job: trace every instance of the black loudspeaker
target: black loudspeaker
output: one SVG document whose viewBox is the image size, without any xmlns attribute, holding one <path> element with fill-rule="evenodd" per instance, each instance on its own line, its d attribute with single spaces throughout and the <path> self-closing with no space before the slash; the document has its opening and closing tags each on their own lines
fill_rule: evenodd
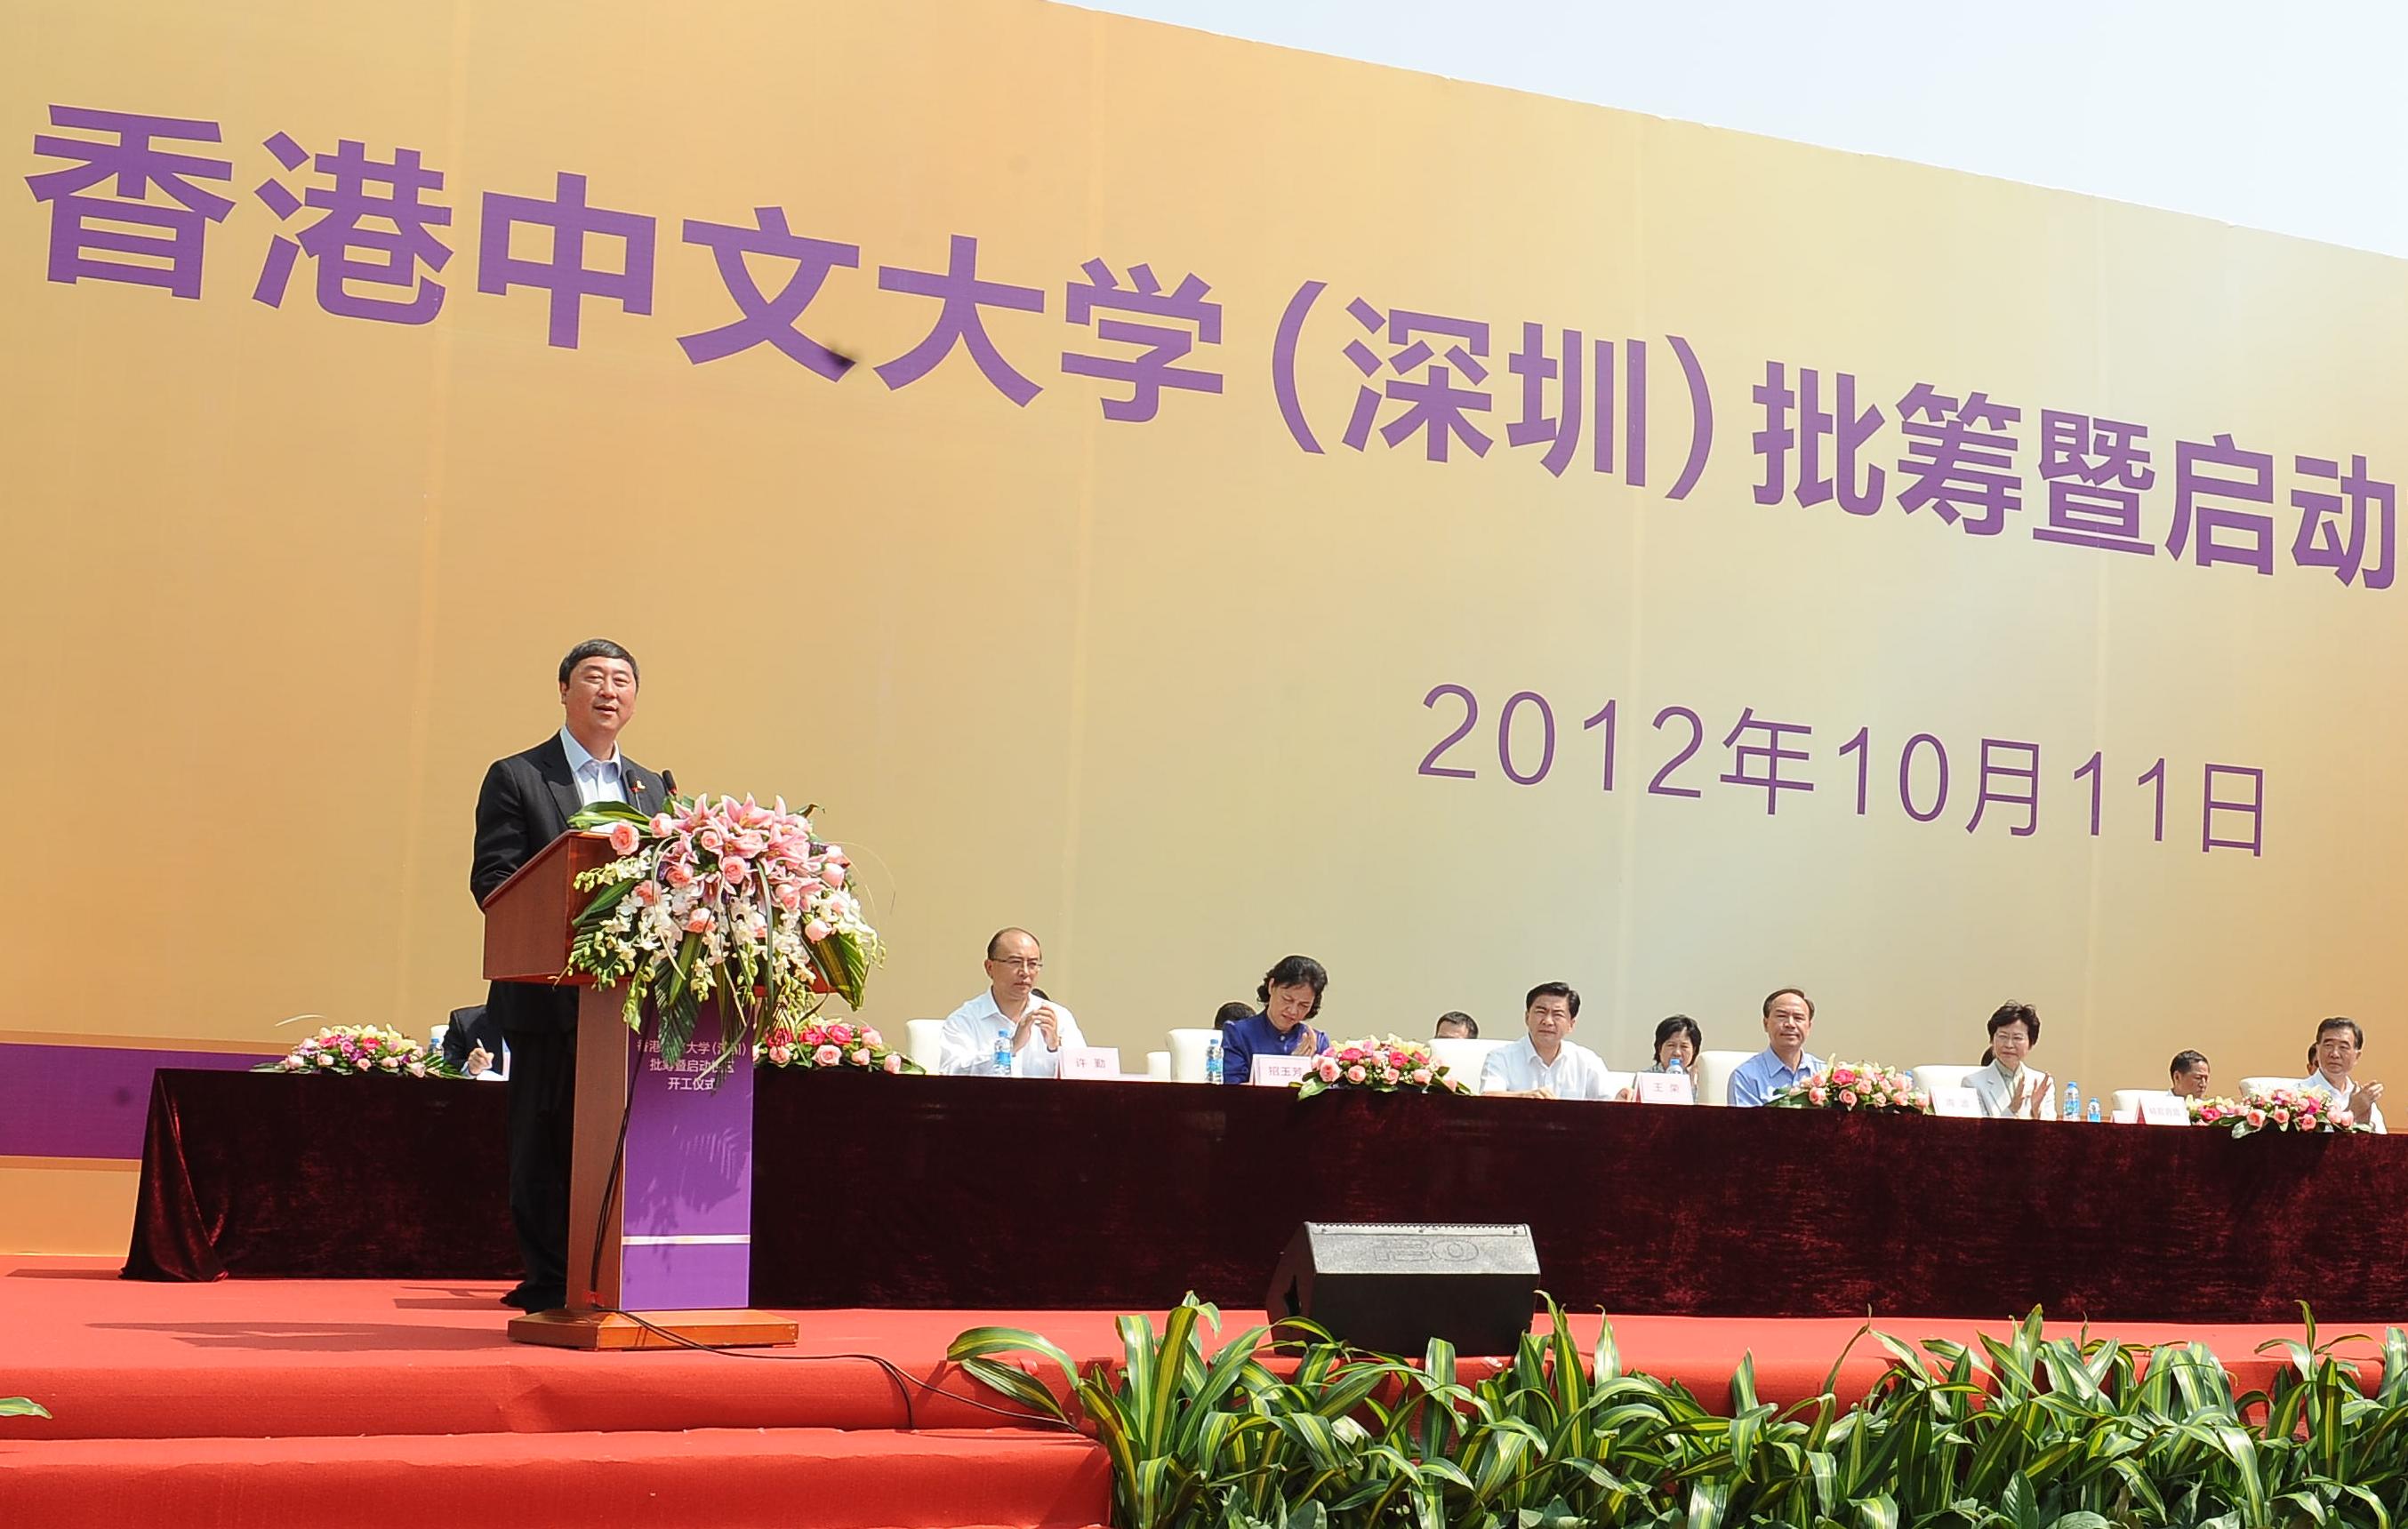
<svg viewBox="0 0 2408 1529">
<path fill-rule="evenodd" d="M 1531 1322 L 1541 1270 L 1527 1225 L 1306 1222 L 1300 1226 L 1273 1271 L 1265 1307 L 1269 1320 L 1307 1317 L 1354 1347 L 1417 1358 L 1433 1336 L 1448 1340 L 1461 1355 L 1510 1355 Z"/>
</svg>

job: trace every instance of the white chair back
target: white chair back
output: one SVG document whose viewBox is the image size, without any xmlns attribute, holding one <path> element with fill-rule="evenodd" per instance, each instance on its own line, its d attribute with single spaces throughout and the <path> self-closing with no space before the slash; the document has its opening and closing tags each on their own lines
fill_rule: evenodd
<svg viewBox="0 0 2408 1529">
<path fill-rule="evenodd" d="M 1220 1031 L 1211 1028 L 1175 1028 L 1168 1033 L 1169 1072 L 1172 1079 L 1183 1082 L 1201 1083 L 1206 1081 L 1206 1058 L 1209 1045 L 1220 1039 Z"/>
<path fill-rule="evenodd" d="M 1698 1103 L 1718 1106 L 1727 1105 L 1729 1079 L 1732 1073 L 1756 1053 L 1752 1051 L 1707 1050 L 1698 1054 L 1696 1069 Z"/>
<path fill-rule="evenodd" d="M 1475 1093 L 1479 1090 L 1483 1066 L 1490 1052 L 1511 1042 L 1498 1039 L 1449 1037 L 1430 1040 L 1429 1044 L 1434 1057 L 1451 1070 L 1449 1075 Z"/>
<path fill-rule="evenodd" d="M 2295 1088 L 2300 1080 L 2300 1077 L 2278 1077 L 2258 1076 L 2245 1078 L 2241 1080 L 2241 1089 L 2243 1093 L 2258 1092 L 2264 1093 L 2278 1089 Z"/>
<path fill-rule="evenodd" d="M 1152 1050 L 1147 1053 L 1147 1077 L 1158 1080 L 1169 1080 L 1172 1076 L 1170 1052 L 1167 1050 Z"/>
<path fill-rule="evenodd" d="M 1960 1088 L 1966 1086 L 1966 1079 L 1979 1067 L 1975 1066 L 1946 1065 L 1922 1065 L 1911 1068 L 1916 1088 L 1928 1093 L 1944 1088 Z"/>
<path fill-rule="evenodd" d="M 941 1058 L 941 1037 L 946 1021 L 936 1019 L 913 1019 L 906 1021 L 906 1040 L 905 1050 L 910 1059 L 932 1074 L 939 1071 Z"/>
</svg>

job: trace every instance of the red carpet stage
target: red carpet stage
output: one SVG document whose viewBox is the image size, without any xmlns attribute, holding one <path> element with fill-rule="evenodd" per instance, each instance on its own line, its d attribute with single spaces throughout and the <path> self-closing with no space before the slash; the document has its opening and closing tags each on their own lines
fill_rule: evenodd
<svg viewBox="0 0 2408 1529">
<path fill-rule="evenodd" d="M 0 1523 L 118 1529 L 145 1524 L 476 1525 L 526 1522 L 530 1502 L 549 1520 L 590 1525 L 1088 1525 L 1109 1516 L 1105 1458 L 1088 1442 L 981 1408 L 1009 1406 L 942 1365 L 943 1348 L 961 1329 L 987 1322 L 1035 1327 L 1082 1359 L 1115 1353 L 1110 1311 L 800 1310 L 801 1344 L 775 1358 L 686 1352 L 582 1354 L 506 1341 L 499 1282 L 236 1280 L 181 1285 L 124 1280 L 104 1261 L 47 1259 L 0 1264 L 0 1393 L 31 1394 L 56 1416 L 0 1422 Z M 1613 1319 L 1626 1366 L 1681 1380 L 1716 1406 L 1742 1352 L 1753 1352 L 1762 1395 L 1784 1403 L 1815 1393 L 1860 1322 L 1847 1319 L 1737 1320 L 1637 1316 Z M 2213 1346 L 2245 1388 L 2264 1386 L 2272 1364 L 2254 1350 L 2296 1326 L 2122 1324 L 2091 1333 L 2136 1344 L 2198 1339 Z M 1986 1324 L 1897 1316 L 1880 1324 L 1899 1336 L 1966 1338 Z M 1884 1367 L 1878 1345 L 1858 1343 L 1840 1379 L 1842 1397 L 1859 1396 Z M 2380 1379 L 2371 1344 L 2360 1357 L 2368 1385 Z M 1578 1319 L 1584 1348 L 1594 1340 L 1597 1318 Z M 1260 1313 L 1230 1311 L 1233 1327 Z"/>
</svg>

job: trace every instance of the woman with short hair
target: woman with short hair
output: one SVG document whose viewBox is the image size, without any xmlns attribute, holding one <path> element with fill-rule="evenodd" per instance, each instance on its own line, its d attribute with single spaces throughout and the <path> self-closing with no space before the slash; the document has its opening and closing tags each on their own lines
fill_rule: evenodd
<svg viewBox="0 0 2408 1529">
<path fill-rule="evenodd" d="M 1264 1008 L 1226 1026 L 1223 1034 L 1224 1082 L 1240 1085 L 1249 1082 L 1254 1057 L 1264 1054 L 1313 1056 L 1328 1047 L 1326 1037 L 1310 1022 L 1318 1013 L 1328 980 L 1325 967 L 1309 956 L 1286 955 L 1266 973 L 1256 993 Z"/>
<path fill-rule="evenodd" d="M 1966 1085 L 1973 1090 L 1984 1117 L 2040 1120 L 2054 1119 L 2055 1081 L 2044 1072 L 2028 1065 L 2028 1053 L 2040 1036 L 2040 1018 L 2032 1005 L 2011 1001 L 2000 1006 L 1987 1020 L 1991 1060 L 1968 1077 Z"/>
</svg>

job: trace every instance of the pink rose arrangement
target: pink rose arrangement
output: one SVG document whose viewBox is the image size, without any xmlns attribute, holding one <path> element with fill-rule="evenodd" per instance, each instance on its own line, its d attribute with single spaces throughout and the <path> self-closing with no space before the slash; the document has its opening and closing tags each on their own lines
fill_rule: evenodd
<svg viewBox="0 0 2408 1529">
<path fill-rule="evenodd" d="M 776 1066 L 807 1069 L 848 1068 L 891 1074 L 920 1074 L 925 1070 L 902 1053 L 888 1047 L 876 1027 L 839 1021 L 825 1023 L 815 1018 L 792 1025 L 781 1020 L 772 1023 L 755 1049 L 755 1061 Z"/>
<path fill-rule="evenodd" d="M 435 1051 L 397 1031 L 382 1026 L 327 1026 L 299 1043 L 287 1056 L 258 1067 L 253 1071 L 349 1075 L 374 1074 L 417 1078 L 431 1076 L 460 1076 Z"/>
<path fill-rule="evenodd" d="M 1916 1088 L 1909 1076 L 1876 1064 L 1837 1063 L 1772 1095 L 1769 1102 L 1774 1106 L 1849 1111 L 1925 1114 L 1932 1111 L 1928 1093 Z"/>
<path fill-rule="evenodd" d="M 571 827 L 607 836 L 614 860 L 578 878 L 578 888 L 594 895 L 577 921 L 567 970 L 624 990 L 623 1012 L 631 1029 L 643 1030 L 647 1014 L 657 1015 L 662 1055 L 674 1065 L 692 1035 L 701 1004 L 718 1000 L 731 1038 L 749 1054 L 766 1052 L 771 1029 L 783 1027 L 788 1050 L 832 993 L 860 1007 L 870 966 L 883 960 L 883 948 L 851 883 L 850 860 L 839 847 L 820 839 L 806 814 L 745 797 L 675 798 L 665 811 L 648 816 L 623 803 L 595 803 L 572 819 Z"/>
<path fill-rule="evenodd" d="M 2201 1123 L 2227 1124 L 2236 1139 L 2261 1132 L 2348 1133 L 2361 1128 L 2345 1107 L 2318 1091 L 2278 1088 L 2270 1091 L 2246 1093 L 2239 1100 L 2192 1101 L 2193 1120 Z"/>
<path fill-rule="evenodd" d="M 2189 1098 L 2186 1100 L 2190 1120 L 2193 1124 L 2216 1125 L 2229 1125 L 2243 1117 L 2245 1109 L 2240 1101 L 2229 1096 Z"/>
<path fill-rule="evenodd" d="M 1301 1098 L 1336 1089 L 1359 1089 L 1388 1093 L 1469 1093 L 1468 1086 L 1454 1079 L 1426 1043 L 1391 1036 L 1347 1040 L 1316 1055 L 1311 1071 L 1297 1084 Z"/>
</svg>

